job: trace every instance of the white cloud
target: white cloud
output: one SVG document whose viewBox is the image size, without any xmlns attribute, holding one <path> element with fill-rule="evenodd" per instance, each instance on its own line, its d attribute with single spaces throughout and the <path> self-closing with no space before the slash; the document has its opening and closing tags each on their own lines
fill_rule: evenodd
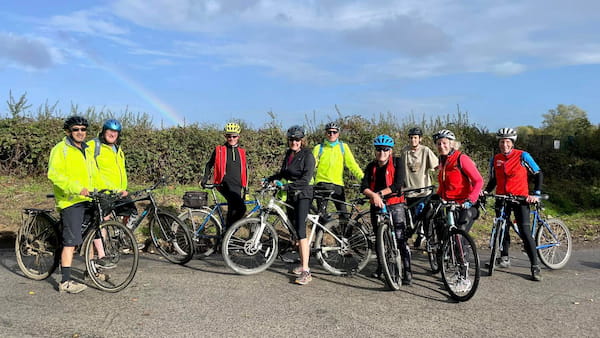
<svg viewBox="0 0 600 338">
<path fill-rule="evenodd" d="M 527 68 L 523 65 L 518 63 L 510 62 L 512 61 L 509 61 L 501 63 L 492 66 L 491 68 L 493 72 L 499 75 L 513 75 L 518 74 L 524 72 Z"/>
<path fill-rule="evenodd" d="M 39 39 L 35 39 L 10 33 L 4 33 L 0 32 L 0 45 L 3 46 L 0 50 L 0 58 L 7 60 L 10 63 L 30 69 L 45 69 L 50 67 L 56 62 L 53 58 L 53 52 L 51 48 Z"/>
</svg>

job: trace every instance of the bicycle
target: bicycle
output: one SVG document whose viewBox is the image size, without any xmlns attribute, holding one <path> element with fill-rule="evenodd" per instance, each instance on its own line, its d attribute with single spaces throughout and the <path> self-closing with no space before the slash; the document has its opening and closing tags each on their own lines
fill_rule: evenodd
<svg viewBox="0 0 600 338">
<path fill-rule="evenodd" d="M 441 270 L 441 276 L 445 287 L 452 298 L 458 301 L 466 301 L 473 297 L 478 287 L 480 276 L 479 258 L 475 243 L 469 234 L 457 226 L 456 222 L 460 206 L 458 202 L 432 199 L 430 203 L 433 209 L 432 221 L 434 226 L 428 239 L 427 248 L 430 258 L 430 264 Z"/>
<path fill-rule="evenodd" d="M 535 239 L 536 245 L 536 251 L 540 261 L 550 269 L 560 269 L 566 265 L 571 255 L 572 245 L 572 241 L 570 233 L 566 225 L 561 220 L 554 218 L 548 219 L 542 214 L 543 208 L 540 202 L 533 204 L 531 211 L 531 236 Z M 492 275 L 496 265 L 498 251 L 501 251 L 503 245 L 502 240 L 506 232 L 510 228 L 506 228 L 508 216 L 505 212 L 507 202 L 516 202 L 520 203 L 526 200 L 526 197 L 521 196 L 509 195 L 488 194 L 487 196 L 500 200 L 500 217 L 494 218 L 494 222 L 491 230 L 490 241 L 491 254 L 488 266 L 488 275 Z M 516 233 L 520 235 L 517 224 L 511 222 L 512 226 Z M 540 200 L 546 200 L 550 197 L 547 194 L 540 196 Z"/>
<path fill-rule="evenodd" d="M 256 193 L 261 196 L 271 192 L 271 197 L 266 205 L 261 205 L 258 217 L 245 218 L 233 224 L 226 232 L 223 238 L 222 255 L 227 266 L 238 274 L 247 275 L 261 272 L 271 266 L 275 259 L 294 246 L 279 247 L 279 239 L 278 230 L 289 236 L 289 242 L 293 243 L 298 240 L 298 236 L 283 207 L 292 207 L 275 197 L 277 192 L 283 188 L 276 186 L 266 186 Z M 335 275 L 345 275 L 358 272 L 364 268 L 368 262 L 371 250 L 366 234 L 358 227 L 354 227 L 350 238 L 344 237 L 339 226 L 339 220 L 332 220 L 324 224 L 319 223 L 320 215 L 308 213 L 307 219 L 312 225 L 308 241 L 311 246 L 311 251 L 326 270 Z M 275 226 L 271 224 L 277 222 Z"/>
<path fill-rule="evenodd" d="M 191 203 L 184 201 L 183 207 L 185 210 L 178 216 L 191 230 L 196 253 L 203 257 L 209 256 L 216 250 L 223 235 L 223 224 L 225 224 L 225 213 L 222 207 L 227 206 L 227 202 L 219 202 L 215 191 L 218 185 L 206 184 L 206 189 L 210 189 L 214 203 L 210 206 L 206 206 L 208 192 L 195 192 L 202 195 L 198 199 L 199 203 Z M 256 213 L 259 209 L 258 201 L 255 200 L 245 201 L 245 205 L 253 205 L 253 207 L 246 215 L 247 218 Z"/>
<path fill-rule="evenodd" d="M 194 247 L 190 231 L 186 225 L 174 214 L 159 207 L 152 193 L 159 185 L 164 183 L 163 179 L 159 181 L 150 187 L 129 194 L 132 200 L 121 203 L 117 203 L 116 208 L 126 205 L 135 205 L 136 202 L 150 201 L 139 215 L 139 216 L 129 222 L 128 225 L 132 232 L 137 228 L 148 215 L 150 215 L 149 227 L 151 240 L 159 253 L 169 261 L 176 264 L 184 264 L 188 262 L 192 259 L 194 252 Z"/>
<path fill-rule="evenodd" d="M 92 200 L 91 206 L 86 212 L 82 227 L 83 241 L 79 248 L 80 255 L 84 257 L 86 269 L 85 275 L 89 276 L 95 286 L 102 291 L 117 292 L 128 286 L 133 279 L 137 271 L 139 256 L 137 245 L 133 232 L 121 223 L 113 220 L 103 221 L 103 216 L 109 214 L 113 207 L 115 202 L 120 196 L 114 193 L 108 193 L 105 189 L 97 192 L 91 192 L 89 196 Z M 23 213 L 22 225 L 18 231 L 15 243 L 15 249 L 18 266 L 27 278 L 38 280 L 42 280 L 49 277 L 58 266 L 62 250 L 61 233 L 62 221 L 53 215 L 51 210 L 46 209 L 24 208 Z M 94 252 L 94 239 L 101 239 L 106 257 L 116 266 L 110 270 L 110 275 L 99 270 L 95 263 Z M 55 195 L 47 195 L 49 199 Z"/>
</svg>

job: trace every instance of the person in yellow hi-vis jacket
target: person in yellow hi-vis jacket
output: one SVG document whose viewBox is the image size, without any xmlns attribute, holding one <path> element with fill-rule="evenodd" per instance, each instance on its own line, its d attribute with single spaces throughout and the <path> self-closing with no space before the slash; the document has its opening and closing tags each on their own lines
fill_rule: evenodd
<svg viewBox="0 0 600 338">
<path fill-rule="evenodd" d="M 88 121 L 84 118 L 79 116 L 71 116 L 65 120 L 63 127 L 66 133 L 66 137 L 51 150 L 48 167 L 48 177 L 53 184 L 53 190 L 57 209 L 60 213 L 63 224 L 62 236 L 63 246 L 61 254 L 61 265 L 62 279 L 58 288 L 59 292 L 78 293 L 84 290 L 88 287 L 71 279 L 71 267 L 75 246 L 82 244 L 82 225 L 89 198 L 89 192 L 100 185 L 98 171 L 91 152 L 85 141 L 87 134 Z"/>
<path fill-rule="evenodd" d="M 314 182 L 315 186 L 315 190 L 333 190 L 332 198 L 343 201 L 346 201 L 343 176 L 345 166 L 360 182 L 364 175 L 362 170 L 356 161 L 348 145 L 340 140 L 339 141 L 340 127 L 334 122 L 330 122 L 325 125 L 326 139 L 323 143 L 316 145 L 313 149 L 313 155 L 315 159 L 316 165 Z M 347 209 L 345 204 L 337 202 L 334 203 L 342 218 L 346 215 Z"/>
</svg>

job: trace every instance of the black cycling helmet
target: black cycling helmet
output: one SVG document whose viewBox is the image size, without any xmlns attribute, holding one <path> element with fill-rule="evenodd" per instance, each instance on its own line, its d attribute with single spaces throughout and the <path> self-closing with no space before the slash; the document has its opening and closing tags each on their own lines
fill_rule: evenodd
<svg viewBox="0 0 600 338">
<path fill-rule="evenodd" d="M 303 127 L 298 125 L 294 125 L 287 130 L 287 138 L 301 139 L 304 138 L 305 134 L 304 129 Z"/>
<path fill-rule="evenodd" d="M 63 127 L 64 130 L 68 130 L 73 126 L 78 125 L 82 125 L 86 127 L 86 128 L 89 126 L 88 121 L 84 117 L 78 116 L 75 115 L 70 117 L 65 120 Z"/>
<path fill-rule="evenodd" d="M 334 122 L 330 122 L 325 125 L 325 129 L 326 131 L 332 129 L 334 129 L 339 132 L 340 130 L 340 126 Z"/>
<path fill-rule="evenodd" d="M 103 125 L 102 129 L 103 133 L 104 131 L 109 129 L 112 130 L 119 132 L 121 132 L 122 128 L 122 126 L 120 122 L 118 120 L 114 119 L 109 119 L 108 121 L 107 119 Z"/>
<path fill-rule="evenodd" d="M 415 128 L 411 128 L 408 133 L 409 136 L 415 135 L 422 136 L 423 134 L 422 130 L 418 127 L 413 127 Z"/>
</svg>

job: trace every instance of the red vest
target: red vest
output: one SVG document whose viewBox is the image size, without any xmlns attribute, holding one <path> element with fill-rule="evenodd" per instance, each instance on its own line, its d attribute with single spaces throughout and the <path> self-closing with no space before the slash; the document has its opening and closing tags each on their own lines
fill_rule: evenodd
<svg viewBox="0 0 600 338">
<path fill-rule="evenodd" d="M 526 167 L 522 165 L 522 150 L 513 149 L 508 155 L 502 154 L 496 154 L 493 159 L 494 170 L 497 184 L 496 189 L 497 194 L 511 194 L 519 196 L 528 196 L 529 192 L 528 179 L 528 171 Z"/>
<path fill-rule="evenodd" d="M 226 172 L 227 152 L 227 147 L 223 145 L 216 146 L 215 155 L 214 178 L 213 180 L 214 184 L 220 184 L 224 177 Z M 242 187 L 247 187 L 247 166 L 245 150 L 241 147 L 237 147 L 239 153 L 241 164 L 241 181 Z M 233 148 L 232 151 L 236 151 Z"/>
<path fill-rule="evenodd" d="M 440 163 L 438 175 L 439 186 L 438 193 L 442 199 L 449 201 L 457 201 L 462 202 L 468 198 L 471 190 L 471 185 L 469 179 L 462 171 L 457 162 L 461 152 L 456 149 L 452 154 L 447 157 L 445 163 Z"/>
<path fill-rule="evenodd" d="M 394 158 L 390 157 L 387 164 L 385 175 L 386 185 L 387 187 L 391 186 L 394 180 L 395 175 Z M 406 202 L 403 195 L 400 196 L 392 197 L 387 199 L 386 205 L 392 205 Z M 377 168 L 377 163 L 373 167 L 371 175 L 370 190 L 375 191 L 376 174 Z"/>
</svg>

